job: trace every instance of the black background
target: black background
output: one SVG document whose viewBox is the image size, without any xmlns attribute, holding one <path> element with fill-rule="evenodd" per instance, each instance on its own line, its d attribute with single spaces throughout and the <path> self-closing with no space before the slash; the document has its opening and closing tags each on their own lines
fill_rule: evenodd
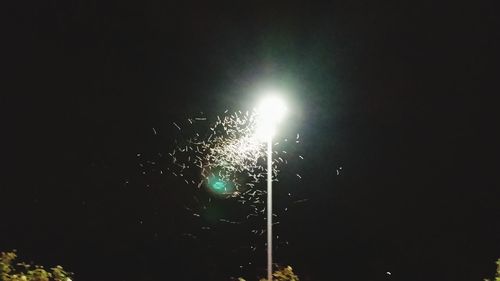
<svg viewBox="0 0 500 281">
<path fill-rule="evenodd" d="M 498 174 L 495 107 L 498 45 L 494 42 L 495 10 L 492 6 L 468 3 L 424 1 L 381 3 L 377 1 L 336 1 L 323 6 L 297 2 L 275 3 L 260 2 L 175 4 L 165 1 L 40 1 L 11 3 L 3 22 L 2 144 L 0 251 L 17 249 L 22 259 L 46 265 L 61 264 L 76 273 L 75 280 L 182 280 L 228 280 L 230 276 L 262 277 L 266 256 L 233 249 L 249 244 L 244 235 L 249 229 L 221 229 L 212 236 L 186 240 L 185 232 L 197 235 L 195 221 L 182 207 L 188 198 L 182 180 L 169 175 L 163 177 L 141 176 L 136 154 L 167 153 L 177 133 L 172 123 L 202 111 L 216 115 L 228 108 L 245 109 L 252 99 L 251 88 L 263 81 L 288 84 L 297 110 L 292 129 L 302 134 L 301 152 L 306 159 L 292 168 L 301 170 L 302 180 L 292 179 L 276 196 L 285 196 L 290 190 L 309 200 L 292 209 L 279 230 L 291 243 L 277 255 L 277 263 L 292 264 L 303 280 L 480 280 L 493 274 L 495 258 L 500 257 Z M 254 269 L 239 269 L 240 261 L 253 261 Z"/>
</svg>

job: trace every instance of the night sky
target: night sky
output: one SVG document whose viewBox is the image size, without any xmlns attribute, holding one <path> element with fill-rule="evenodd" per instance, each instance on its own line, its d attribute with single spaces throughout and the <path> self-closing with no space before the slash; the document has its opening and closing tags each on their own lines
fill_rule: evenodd
<svg viewBox="0 0 500 281">
<path fill-rule="evenodd" d="M 426 1 L 383 3 L 379 1 L 333 1 L 326 6 L 295 2 L 273 3 L 260 2 L 176 4 L 165 1 L 36 1 L 11 4 L 3 18 L 1 114 L 3 148 L 0 187 L 0 251 L 17 249 L 21 259 L 49 266 L 59 264 L 76 273 L 74 280 L 229 280 L 240 275 L 252 281 L 265 274 L 264 236 L 255 236 L 250 231 L 265 227 L 264 217 L 239 224 L 213 222 L 187 212 L 186 205 L 198 207 L 192 197 L 207 190 L 196 190 L 168 172 L 160 176 L 154 170 L 169 167 L 168 155 L 181 133 L 174 125 L 203 112 L 209 116 L 253 108 L 261 84 L 285 87 L 293 107 L 279 137 L 300 135 L 301 143 L 284 145 L 288 153 L 305 157 L 283 166 L 275 190 L 276 209 L 289 209 L 278 220 L 275 232 L 281 238 L 274 260 L 281 265 L 291 264 L 301 280 L 481 280 L 494 274 L 494 261 L 500 257 L 500 214 L 495 109 L 498 47 L 492 35 L 497 15 L 493 6 Z M 214 198 L 209 209 L 219 218 L 245 216 L 245 209 L 233 199 Z M 212 225 L 211 232 L 200 228 Z M 156 166 L 143 166 L 153 160 Z"/>
</svg>

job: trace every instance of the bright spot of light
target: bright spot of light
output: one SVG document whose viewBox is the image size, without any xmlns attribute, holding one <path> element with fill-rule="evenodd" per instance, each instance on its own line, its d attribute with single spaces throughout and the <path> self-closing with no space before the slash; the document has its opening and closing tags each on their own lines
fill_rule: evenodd
<svg viewBox="0 0 500 281">
<path fill-rule="evenodd" d="M 282 120 L 286 113 L 287 109 L 283 100 L 279 98 L 276 92 L 270 92 L 264 99 L 263 98 L 256 109 L 257 121 L 256 136 L 262 140 L 267 140 L 273 137 L 276 131 L 277 124 Z"/>
</svg>

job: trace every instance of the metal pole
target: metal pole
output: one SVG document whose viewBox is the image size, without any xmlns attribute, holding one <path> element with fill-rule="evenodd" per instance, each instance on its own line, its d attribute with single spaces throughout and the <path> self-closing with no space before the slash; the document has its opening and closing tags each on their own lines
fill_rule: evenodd
<svg viewBox="0 0 500 281">
<path fill-rule="evenodd" d="M 267 276 L 268 281 L 272 281 L 272 136 L 270 136 L 268 140 L 267 155 L 267 249 L 267 264 L 268 278 Z"/>
</svg>

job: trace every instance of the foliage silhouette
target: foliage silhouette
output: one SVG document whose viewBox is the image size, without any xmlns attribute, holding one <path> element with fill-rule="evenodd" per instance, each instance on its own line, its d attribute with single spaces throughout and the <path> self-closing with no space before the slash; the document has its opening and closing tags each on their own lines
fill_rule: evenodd
<svg viewBox="0 0 500 281">
<path fill-rule="evenodd" d="M 0 252 L 0 281 L 71 281 L 70 277 L 72 273 L 65 271 L 60 265 L 47 270 L 42 266 L 36 265 L 32 265 L 22 262 L 14 263 L 17 257 L 16 250 L 11 252 Z"/>
<path fill-rule="evenodd" d="M 299 281 L 299 280 L 298 276 L 293 273 L 293 270 L 291 266 L 287 266 L 277 270 L 273 273 L 273 281 Z M 238 278 L 238 281 L 244 281 L 246 280 L 242 278 Z M 267 281 L 267 279 L 265 278 L 261 278 L 260 281 Z"/>
<path fill-rule="evenodd" d="M 500 260 L 499 258 L 496 262 L 497 266 L 495 278 L 493 279 L 484 279 L 484 281 L 500 281 Z"/>
</svg>

